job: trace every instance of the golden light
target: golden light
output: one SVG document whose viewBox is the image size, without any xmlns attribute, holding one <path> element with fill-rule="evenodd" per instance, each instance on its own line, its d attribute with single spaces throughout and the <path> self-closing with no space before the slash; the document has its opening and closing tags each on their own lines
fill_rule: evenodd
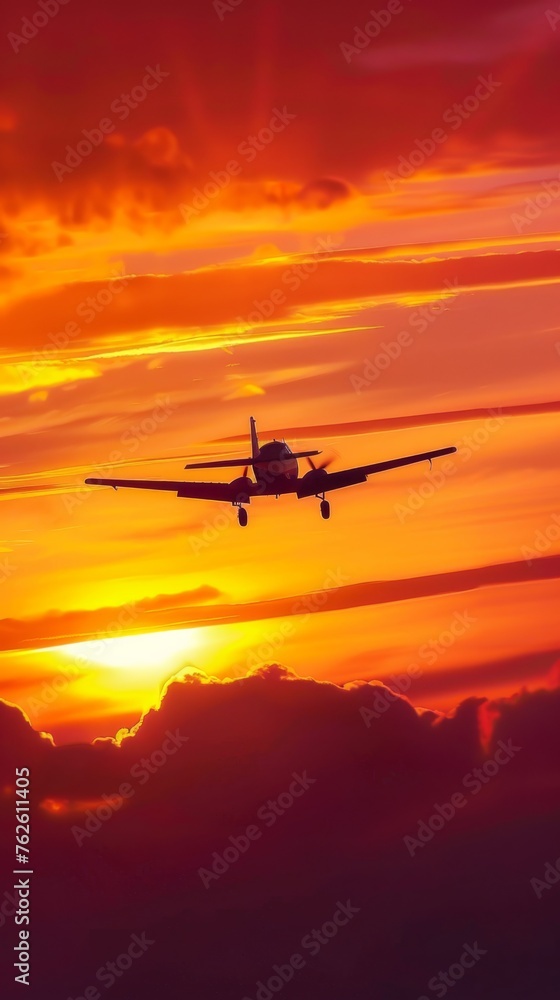
<svg viewBox="0 0 560 1000">
<path fill-rule="evenodd" d="M 114 637 L 106 637 L 50 648 L 50 652 L 57 652 L 77 665 L 82 665 L 87 668 L 88 664 L 94 664 L 114 669 L 127 669 L 158 673 L 170 668 L 178 666 L 200 646 L 201 629 L 181 629 Z"/>
</svg>

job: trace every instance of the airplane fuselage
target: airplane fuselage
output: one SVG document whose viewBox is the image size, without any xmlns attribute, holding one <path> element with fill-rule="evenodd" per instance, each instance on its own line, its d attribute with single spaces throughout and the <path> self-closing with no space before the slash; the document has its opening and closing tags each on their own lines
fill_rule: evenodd
<svg viewBox="0 0 560 1000">
<path fill-rule="evenodd" d="M 243 468 L 243 474 L 228 482 L 218 482 L 171 480 L 132 480 L 87 478 L 86 485 L 109 485 L 116 490 L 121 487 L 170 491 L 183 498 L 228 502 L 237 507 L 239 524 L 245 527 L 248 516 L 245 507 L 257 496 L 278 496 L 291 493 L 301 499 L 314 496 L 319 499 L 321 516 L 326 519 L 330 518 L 330 504 L 326 497 L 326 493 L 366 482 L 368 475 L 428 460 L 457 451 L 455 446 L 405 457 L 342 470 L 334 473 L 327 472 L 328 460 L 315 465 L 313 458 L 322 453 L 317 450 L 298 450 L 294 453 L 284 441 L 274 440 L 262 446 L 259 445 L 255 419 L 250 417 L 251 453 L 249 457 L 220 459 L 186 464 L 185 469 Z M 307 459 L 310 468 L 299 477 L 298 459 Z M 254 479 L 249 476 L 249 469 L 253 471 Z"/>
<path fill-rule="evenodd" d="M 298 463 L 287 443 L 280 441 L 272 441 L 262 446 L 256 455 L 253 465 L 256 483 L 264 490 L 268 487 L 268 491 L 275 492 L 274 487 L 279 486 L 278 492 L 283 492 L 282 483 L 293 485 L 293 480 L 298 480 Z"/>
</svg>

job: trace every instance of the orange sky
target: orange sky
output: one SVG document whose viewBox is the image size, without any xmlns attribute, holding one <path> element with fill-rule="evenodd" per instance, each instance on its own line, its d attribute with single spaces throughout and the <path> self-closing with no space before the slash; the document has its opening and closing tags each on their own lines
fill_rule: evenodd
<svg viewBox="0 0 560 1000">
<path fill-rule="evenodd" d="M 386 679 L 420 661 L 423 672 L 408 692 L 413 703 L 446 709 L 461 694 L 489 694 L 543 682 L 558 654 L 557 577 L 560 534 L 557 467 L 559 420 L 558 232 L 560 215 L 557 120 L 558 37 L 538 4 L 471 4 L 469 24 L 447 4 L 407 5 L 382 35 L 348 60 L 341 48 L 367 20 L 368 10 L 246 0 L 221 20 L 210 2 L 193 12 L 168 0 L 154 21 L 140 11 L 66 6 L 35 37 L 5 53 L 0 124 L 2 204 L 0 228 L 1 555 L 0 694 L 61 740 L 115 733 L 156 700 L 167 677 L 188 663 L 209 674 L 236 676 L 266 659 L 277 659 L 303 674 L 346 682 L 362 677 Z M 224 505 L 82 487 L 88 474 L 179 478 L 185 461 L 246 454 L 249 414 L 257 417 L 261 439 L 284 434 L 291 445 L 334 452 L 334 469 L 456 444 L 451 464 L 403 468 L 332 496 L 333 518 L 323 523 L 314 500 L 255 501 L 243 532 Z M 465 613 L 469 626 L 434 658 L 425 651 Z M 28 8 L 19 2 L 1 15 L 4 33 L 17 33 Z M 81 36 L 80 60 L 70 57 L 77 31 Z M 399 580 L 393 590 L 358 585 Z M 395 338 L 408 335 L 398 357 Z M 133 631 L 150 639 L 122 640 Z"/>
</svg>

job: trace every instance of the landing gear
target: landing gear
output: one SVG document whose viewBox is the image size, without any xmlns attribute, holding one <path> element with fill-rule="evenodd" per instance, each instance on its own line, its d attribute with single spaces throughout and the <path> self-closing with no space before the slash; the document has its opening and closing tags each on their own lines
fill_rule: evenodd
<svg viewBox="0 0 560 1000">
<path fill-rule="evenodd" d="M 248 522 L 248 513 L 246 509 L 240 506 L 238 509 L 238 522 L 241 527 L 245 527 Z"/>
<path fill-rule="evenodd" d="M 330 503 L 326 500 L 324 491 L 321 493 L 317 493 L 316 496 L 321 501 L 320 505 L 320 509 L 321 515 L 323 519 L 330 519 Z"/>
</svg>

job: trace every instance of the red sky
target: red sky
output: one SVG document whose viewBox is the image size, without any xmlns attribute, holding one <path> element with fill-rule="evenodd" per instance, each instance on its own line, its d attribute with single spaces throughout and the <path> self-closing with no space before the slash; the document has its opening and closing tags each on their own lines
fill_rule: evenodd
<svg viewBox="0 0 560 1000">
<path fill-rule="evenodd" d="M 557 233 L 560 219 L 558 29 L 542 4 L 471 3 L 468 12 L 443 2 L 408 3 L 374 39 L 358 34 L 370 20 L 369 6 L 246 0 L 221 15 L 212 2 L 160 2 L 157 13 L 132 3 L 83 5 L 71 0 L 25 41 L 21 21 L 36 9 L 18 0 L 1 14 L 5 51 L 0 67 L 0 225 L 1 559 L 0 694 L 61 740 L 114 733 L 154 702 L 169 674 L 189 663 L 210 675 L 233 676 L 272 658 L 317 679 L 387 678 L 420 660 L 423 672 L 409 693 L 412 703 L 445 709 L 466 694 L 496 694 L 542 683 L 558 656 L 557 585 L 560 521 L 557 462 L 560 353 Z M 246 453 L 249 414 L 257 416 L 261 438 L 285 435 L 290 444 L 333 452 L 336 468 L 457 444 L 452 464 L 406 468 L 333 496 L 333 519 L 323 523 L 312 499 L 255 502 L 243 533 L 222 505 L 81 487 L 91 474 L 179 478 L 185 461 Z M 466 613 L 469 627 L 430 662 L 426 652 Z"/>
</svg>

